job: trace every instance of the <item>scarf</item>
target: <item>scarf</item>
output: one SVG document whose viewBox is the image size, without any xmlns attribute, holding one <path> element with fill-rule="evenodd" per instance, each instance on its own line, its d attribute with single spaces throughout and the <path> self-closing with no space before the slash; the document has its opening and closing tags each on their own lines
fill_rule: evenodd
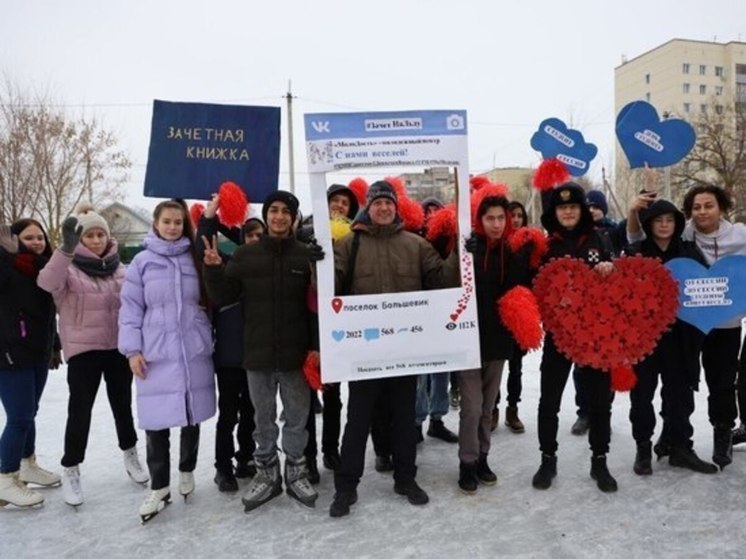
<svg viewBox="0 0 746 559">
<path fill-rule="evenodd" d="M 35 280 L 38 276 L 40 270 L 45 266 L 48 261 L 48 258 L 28 252 L 20 252 L 13 257 L 13 267 L 24 276 Z"/>
<path fill-rule="evenodd" d="M 119 267 L 120 263 L 119 254 L 115 252 L 102 258 L 87 257 L 76 253 L 73 257 L 73 264 L 86 274 L 92 277 L 107 277 L 113 275 Z"/>
</svg>

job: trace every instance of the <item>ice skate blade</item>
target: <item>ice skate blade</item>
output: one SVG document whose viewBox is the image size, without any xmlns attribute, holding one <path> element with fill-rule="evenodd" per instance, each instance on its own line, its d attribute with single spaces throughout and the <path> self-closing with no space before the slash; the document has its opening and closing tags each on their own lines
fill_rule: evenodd
<svg viewBox="0 0 746 559">
<path fill-rule="evenodd" d="M 318 497 L 317 494 L 313 499 L 309 500 L 303 500 L 289 490 L 286 490 L 288 496 L 294 501 L 308 508 L 315 508 L 315 504 Z"/>
<path fill-rule="evenodd" d="M 44 501 L 38 503 L 27 505 L 17 505 L 8 501 L 0 500 L 0 508 L 4 508 L 8 505 L 11 505 L 11 508 L 15 508 L 20 510 L 23 509 L 23 510 L 30 509 L 39 508 L 43 507 Z"/>
</svg>

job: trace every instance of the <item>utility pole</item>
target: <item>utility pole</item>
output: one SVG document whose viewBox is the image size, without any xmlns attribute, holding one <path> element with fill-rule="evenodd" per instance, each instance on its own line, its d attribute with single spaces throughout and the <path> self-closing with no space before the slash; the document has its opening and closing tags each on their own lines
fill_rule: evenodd
<svg viewBox="0 0 746 559">
<path fill-rule="evenodd" d="M 294 161 L 293 138 L 293 125 L 292 106 L 291 79 L 288 82 L 288 90 L 286 95 L 287 107 L 288 144 L 289 166 L 289 188 L 291 193 L 295 194 L 295 182 Z"/>
</svg>

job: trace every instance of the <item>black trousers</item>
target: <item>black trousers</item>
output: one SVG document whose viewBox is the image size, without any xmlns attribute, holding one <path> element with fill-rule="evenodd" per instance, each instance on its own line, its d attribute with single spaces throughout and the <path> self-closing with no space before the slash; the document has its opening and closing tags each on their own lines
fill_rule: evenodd
<svg viewBox="0 0 746 559">
<path fill-rule="evenodd" d="M 733 428 L 737 415 L 735 389 L 735 384 L 738 372 L 739 362 L 738 354 L 741 342 L 741 327 L 722 329 L 715 329 L 709 332 L 704 340 L 701 355 L 702 363 L 709 392 L 708 401 L 708 414 L 710 422 L 714 427 Z"/>
<path fill-rule="evenodd" d="M 84 461 L 90 429 L 92 410 L 102 377 L 105 381 L 107 395 L 115 423 L 119 448 L 125 450 L 135 446 L 137 442 L 137 436 L 134 426 L 131 405 L 132 374 L 127 359 L 116 350 L 94 350 L 75 355 L 68 360 L 67 380 L 69 389 L 68 414 L 65 432 L 64 453 L 61 461 L 62 467 L 72 467 Z"/>
<path fill-rule="evenodd" d="M 737 399 L 741 423 L 746 424 L 746 338 L 742 345 L 741 349 L 739 367 L 737 386 Z"/>
<path fill-rule="evenodd" d="M 370 429 L 371 437 L 375 454 L 382 457 L 390 457 L 392 453 L 392 417 L 391 404 L 385 391 L 381 391 L 374 405 L 372 415 Z M 415 402 L 416 400 L 416 381 L 415 383 Z"/>
<path fill-rule="evenodd" d="M 630 407 L 629 418 L 632 425 L 632 434 L 637 443 L 650 441 L 654 432 L 656 421 L 653 400 L 660 375 L 662 386 L 661 392 L 663 424 L 661 439 L 676 447 L 691 448 L 693 429 L 689 419 L 694 411 L 694 391 L 683 369 L 675 366 L 676 361 L 667 351 L 673 350 L 667 340 L 662 340 L 658 350 L 634 368 L 638 378 L 635 388 L 630 393 Z"/>
<path fill-rule="evenodd" d="M 391 415 L 391 445 L 395 481 L 401 483 L 414 480 L 416 473 L 415 405 L 417 377 L 413 376 L 400 377 L 349 382 L 349 395 L 347 419 L 341 448 L 341 465 L 335 474 L 335 487 L 337 491 L 349 491 L 356 488 L 363 473 L 366 446 L 374 408 L 380 396 L 384 397 L 390 405 Z"/>
<path fill-rule="evenodd" d="M 246 463 L 253 459 L 255 445 L 253 434 L 255 428 L 254 417 L 254 408 L 250 398 L 246 371 L 241 368 L 230 368 L 222 367 L 216 369 L 218 389 L 218 418 L 216 424 L 215 453 L 215 468 L 222 471 L 232 471 L 234 456 L 239 463 Z M 237 433 L 238 451 L 235 451 L 233 432 L 236 425 L 238 425 Z"/>
<path fill-rule="evenodd" d="M 322 454 L 336 454 L 339 450 L 339 443 L 342 402 L 340 392 L 340 383 L 324 384 L 322 395 L 323 408 L 322 415 Z M 307 423 L 308 441 L 303 455 L 310 461 L 315 461 L 318 453 L 318 448 L 316 434 L 316 415 L 312 405 L 311 406 Z M 313 389 L 311 397 L 315 396 Z"/>
<path fill-rule="evenodd" d="M 170 429 L 154 431 L 146 430 L 147 452 L 147 463 L 151 480 L 151 489 L 155 490 L 170 486 Z M 191 472 L 195 469 L 197 460 L 200 432 L 200 425 L 191 425 L 180 428 L 180 449 L 179 472 Z"/>
<path fill-rule="evenodd" d="M 538 430 L 541 453 L 552 455 L 556 453 L 558 446 L 557 440 L 558 420 L 562 395 L 568 379 L 572 363 L 558 351 L 550 334 L 546 334 L 541 365 L 540 396 L 538 414 Z M 594 455 L 602 455 L 608 453 L 610 438 L 611 399 L 610 374 L 586 367 L 577 367 L 580 383 L 588 397 L 589 437 L 590 446 Z"/>
<path fill-rule="evenodd" d="M 509 407 L 516 407 L 521 400 L 522 386 L 522 361 L 527 352 L 520 350 L 516 350 L 513 355 L 508 361 L 507 396 L 507 403 Z M 499 390 L 496 400 L 496 408 L 499 404 L 501 399 L 501 393 Z"/>
</svg>

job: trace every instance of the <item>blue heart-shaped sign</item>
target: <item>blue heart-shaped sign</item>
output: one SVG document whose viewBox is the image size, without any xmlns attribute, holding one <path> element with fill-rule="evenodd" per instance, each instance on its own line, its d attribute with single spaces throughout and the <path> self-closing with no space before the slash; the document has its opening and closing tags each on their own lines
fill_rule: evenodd
<svg viewBox="0 0 746 559">
<path fill-rule="evenodd" d="M 650 104 L 644 101 L 637 101 L 627 104 L 619 113 L 616 120 L 616 132 L 618 140 L 632 168 L 642 167 L 646 164 L 650 167 L 663 167 L 673 165 L 685 157 L 692 149 L 696 140 L 696 134 L 694 128 L 686 121 L 679 119 L 669 119 L 661 121 L 655 108 Z"/>
<path fill-rule="evenodd" d="M 342 330 L 333 330 L 332 333 L 332 337 L 335 341 L 339 342 L 343 340 L 345 336 L 345 332 Z"/>
<path fill-rule="evenodd" d="M 746 255 L 724 257 L 708 269 L 694 260 L 686 258 L 676 258 L 665 263 L 679 283 L 679 296 L 680 306 L 677 315 L 679 319 L 691 324 L 705 333 L 729 321 L 746 314 Z"/>
<path fill-rule="evenodd" d="M 542 154 L 543 159 L 556 158 L 564 163 L 572 176 L 578 177 L 584 175 L 588 170 L 591 162 L 597 154 L 597 147 L 591 143 L 586 143 L 581 132 L 569 128 L 564 122 L 557 118 L 548 118 L 541 122 L 538 129 L 531 138 L 531 147 Z"/>
</svg>

